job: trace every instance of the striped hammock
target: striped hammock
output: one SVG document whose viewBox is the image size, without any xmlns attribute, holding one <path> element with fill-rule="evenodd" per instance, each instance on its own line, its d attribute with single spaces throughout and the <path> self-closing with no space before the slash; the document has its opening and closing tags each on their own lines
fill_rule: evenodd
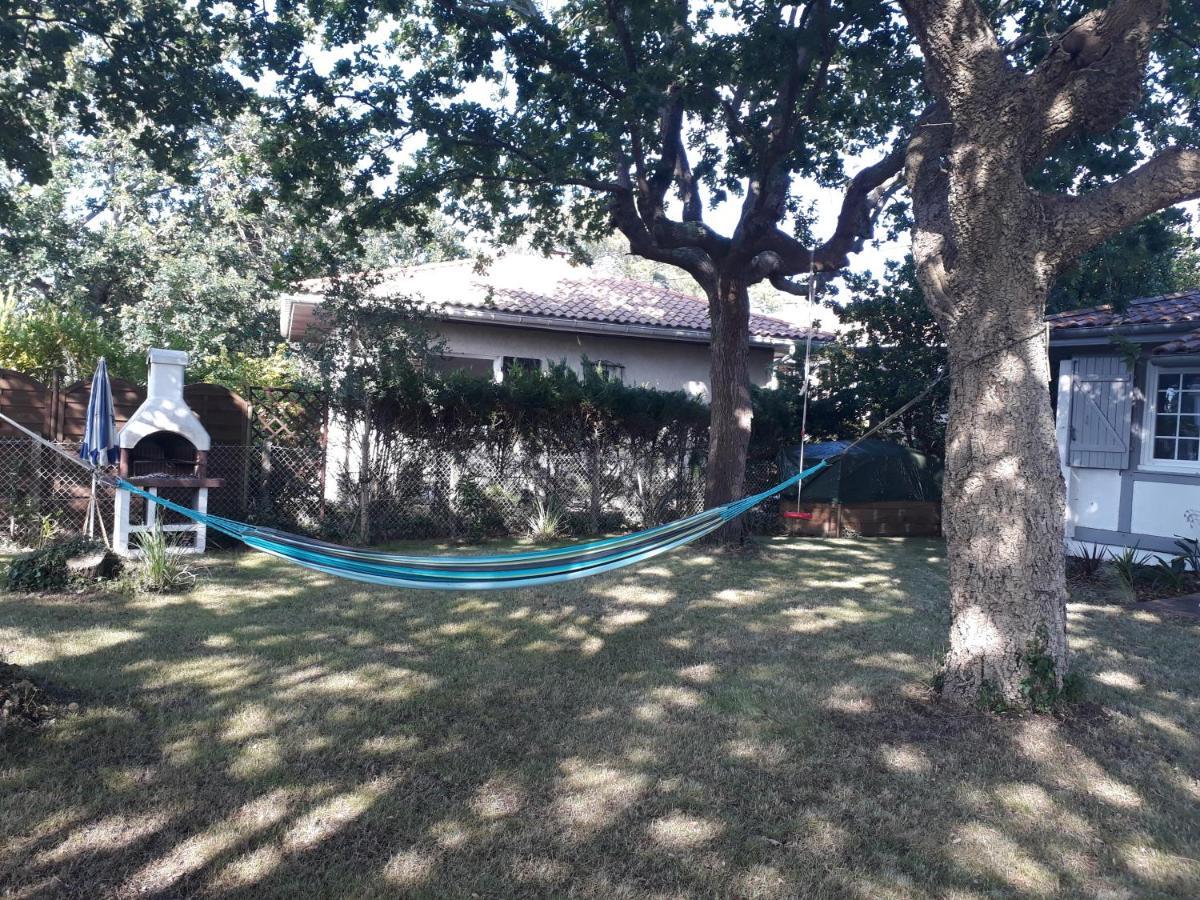
<svg viewBox="0 0 1200 900">
<path fill-rule="evenodd" d="M 171 501 L 121 479 L 115 479 L 116 486 L 238 540 L 251 547 L 305 567 L 334 576 L 393 587 L 451 590 L 487 590 L 537 586 L 565 582 L 638 564 L 706 536 L 762 502 L 788 489 L 829 465 L 827 459 L 762 492 L 670 523 L 630 534 L 553 549 L 496 555 L 464 556 L 412 556 L 344 546 L 202 513 Z"/>
</svg>

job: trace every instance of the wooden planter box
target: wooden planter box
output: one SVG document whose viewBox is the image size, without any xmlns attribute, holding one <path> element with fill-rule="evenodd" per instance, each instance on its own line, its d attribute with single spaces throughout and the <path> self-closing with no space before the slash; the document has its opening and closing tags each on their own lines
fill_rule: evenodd
<svg viewBox="0 0 1200 900">
<path fill-rule="evenodd" d="M 841 537 L 848 534 L 868 536 L 935 536 L 941 534 L 940 503 L 925 501 L 888 501 L 854 504 L 800 502 L 799 507 L 794 503 L 785 500 L 780 503 L 781 521 L 786 532 L 793 535 L 828 537 Z"/>
</svg>

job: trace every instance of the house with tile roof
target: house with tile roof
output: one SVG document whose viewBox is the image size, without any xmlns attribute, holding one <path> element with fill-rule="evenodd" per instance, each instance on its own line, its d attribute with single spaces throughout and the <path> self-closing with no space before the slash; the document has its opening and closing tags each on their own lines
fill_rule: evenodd
<svg viewBox="0 0 1200 900">
<path fill-rule="evenodd" d="M 468 259 L 387 270 L 374 290 L 379 296 L 402 295 L 418 299 L 428 310 L 445 350 L 434 365 L 443 370 L 460 369 L 501 379 L 511 366 L 542 368 L 560 360 L 578 370 L 584 357 L 624 382 L 668 390 L 683 390 L 699 398 L 708 396 L 710 328 L 706 301 L 663 285 L 632 280 L 611 273 L 572 265 L 564 258 L 514 254 L 500 258 L 482 272 Z M 751 381 L 760 386 L 771 382 L 775 362 L 805 340 L 806 330 L 776 318 L 752 314 L 749 362 Z M 297 291 L 282 298 L 280 313 L 281 334 L 290 342 L 316 337 L 324 282 L 316 280 L 299 284 Z M 814 330 L 816 342 L 830 341 L 834 335 Z"/>
<path fill-rule="evenodd" d="M 700 398 L 708 397 L 710 326 L 706 300 L 658 284 L 632 280 L 610 272 L 571 265 L 565 258 L 513 254 L 500 258 L 481 272 L 471 258 L 384 271 L 373 291 L 377 296 L 409 296 L 426 308 L 443 345 L 443 355 L 431 363 L 441 371 L 461 370 L 501 380 L 514 367 L 541 369 L 561 361 L 580 372 L 584 358 L 611 377 L 661 390 L 681 390 Z M 748 364 L 751 381 L 760 387 L 772 383 L 775 363 L 807 340 L 806 330 L 774 317 L 751 315 Z M 327 283 L 320 279 L 299 283 L 296 291 L 281 298 L 280 333 L 289 341 L 320 340 L 320 309 Z M 330 422 L 328 449 L 331 465 L 354 476 L 358 465 L 357 445 L 344 422 Z M 834 334 L 813 330 L 814 344 L 832 341 Z M 327 482 L 328 495 L 336 496 L 336 478 Z"/>
<path fill-rule="evenodd" d="M 1125 308 L 1099 307 L 1048 316 L 1052 371 L 1058 371 L 1054 394 L 1060 463 L 1068 490 L 1067 530 L 1070 549 L 1135 546 L 1147 553 L 1174 554 L 1176 536 L 1200 537 L 1200 289 L 1132 300 Z"/>
</svg>

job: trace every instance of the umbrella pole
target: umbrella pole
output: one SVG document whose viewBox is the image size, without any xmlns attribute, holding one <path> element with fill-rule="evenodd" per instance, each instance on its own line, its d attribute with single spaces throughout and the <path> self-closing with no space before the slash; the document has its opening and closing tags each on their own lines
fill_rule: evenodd
<svg viewBox="0 0 1200 900">
<path fill-rule="evenodd" d="M 95 510 L 93 514 L 94 520 L 98 520 L 106 549 L 112 550 L 112 546 L 108 536 L 106 527 L 104 523 L 104 517 L 100 512 L 95 492 L 95 484 L 96 486 L 95 474 L 93 474 L 93 502 Z"/>
<path fill-rule="evenodd" d="M 91 477 L 89 500 L 85 521 L 85 529 L 89 539 L 94 539 L 95 523 L 96 495 L 96 478 L 93 470 Z"/>
</svg>

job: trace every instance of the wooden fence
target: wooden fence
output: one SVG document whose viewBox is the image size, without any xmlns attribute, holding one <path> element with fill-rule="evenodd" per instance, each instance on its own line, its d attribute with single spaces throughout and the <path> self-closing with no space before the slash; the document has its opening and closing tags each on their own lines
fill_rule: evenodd
<svg viewBox="0 0 1200 900">
<path fill-rule="evenodd" d="M 0 411 L 48 440 L 70 443 L 82 440 L 90 391 L 90 382 L 78 381 L 64 386 L 56 376 L 48 385 L 27 374 L 0 368 Z M 185 385 L 184 398 L 209 433 L 214 444 L 243 445 L 251 442 L 253 411 L 251 403 L 230 389 L 218 385 L 201 383 Z M 145 387 L 124 379 L 115 378 L 110 381 L 118 429 L 122 427 L 146 398 Z M 15 436 L 20 433 L 6 423 L 0 422 L 0 436 Z"/>
</svg>

